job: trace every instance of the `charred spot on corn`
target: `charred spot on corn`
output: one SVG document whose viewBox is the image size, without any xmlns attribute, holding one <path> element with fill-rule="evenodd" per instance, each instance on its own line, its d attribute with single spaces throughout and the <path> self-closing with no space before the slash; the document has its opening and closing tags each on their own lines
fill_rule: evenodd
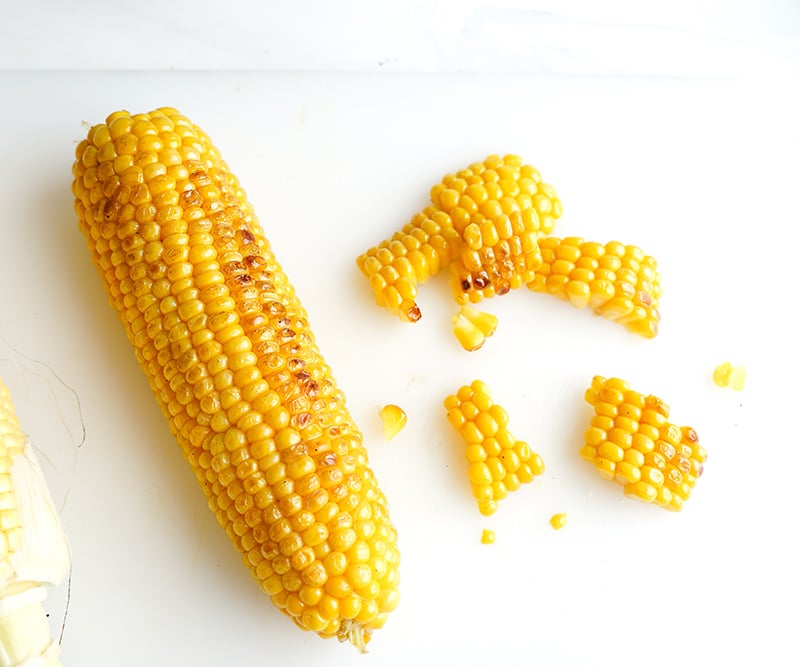
<svg viewBox="0 0 800 667">
<path fill-rule="evenodd" d="M 158 401 L 217 518 L 261 588 L 301 628 L 352 643 L 363 650 L 373 630 L 381 627 L 398 603 L 399 553 L 387 502 L 369 465 L 363 438 L 309 328 L 307 315 L 271 248 L 243 190 L 206 134 L 175 109 L 163 108 L 145 114 L 113 113 L 78 145 L 73 169 L 75 208 L 93 260 Z"/>
</svg>

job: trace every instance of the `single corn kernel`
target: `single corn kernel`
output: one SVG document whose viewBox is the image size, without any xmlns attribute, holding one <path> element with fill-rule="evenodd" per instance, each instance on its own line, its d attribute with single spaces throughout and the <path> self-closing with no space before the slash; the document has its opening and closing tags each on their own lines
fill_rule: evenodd
<svg viewBox="0 0 800 667">
<path fill-rule="evenodd" d="M 516 155 L 492 156 L 446 177 L 430 191 L 431 203 L 390 238 L 369 249 L 357 258 L 356 263 L 369 282 L 377 303 L 406 321 L 415 322 L 422 316 L 415 300 L 418 286 L 444 269 L 450 268 L 450 284 L 456 301 L 461 305 L 509 292 L 531 281 L 542 260 L 538 242 L 541 237 L 551 233 L 562 212 L 561 203 L 552 187 L 542 182 L 540 173 Z"/>
<path fill-rule="evenodd" d="M 580 450 L 581 457 L 593 464 L 600 475 L 623 485 L 625 494 L 648 503 L 654 503 L 669 510 L 680 511 L 703 468 L 707 456 L 705 450 L 699 445 L 697 433 L 691 427 L 679 427 L 669 422 L 669 406 L 656 396 L 646 396 L 632 390 L 627 383 L 617 378 L 607 379 L 596 375 L 585 393 L 585 400 L 594 408 L 595 416 L 585 434 L 584 443 Z M 607 415 L 612 407 L 619 414 L 632 416 L 611 420 Z M 639 415 L 640 421 L 632 418 Z"/>
<path fill-rule="evenodd" d="M 462 386 L 457 392 L 444 400 L 448 420 L 467 442 L 466 457 L 469 462 L 468 474 L 473 496 L 477 502 L 479 511 L 486 516 L 493 514 L 497 509 L 497 503 L 511 491 L 518 489 L 523 483 L 528 483 L 544 472 L 544 461 L 526 442 L 516 440 L 508 429 L 508 415 L 500 405 L 494 403 L 484 382 L 476 380 L 470 384 Z"/>
<path fill-rule="evenodd" d="M 731 363 L 726 361 L 715 368 L 713 375 L 713 380 L 715 384 L 721 387 L 728 387 L 739 392 L 744 388 L 746 373 L 744 366 L 738 366 L 734 367 Z"/>
<path fill-rule="evenodd" d="M 656 261 L 634 246 L 625 246 L 615 241 L 603 245 L 574 237 L 562 238 L 549 237 L 539 240 L 543 263 L 536 269 L 534 277 L 526 286 L 534 292 L 547 292 L 580 308 L 591 308 L 595 313 L 624 325 L 628 330 L 648 338 L 656 337 L 660 318 L 658 305 L 662 292 Z"/>
<path fill-rule="evenodd" d="M 495 532 L 489 529 L 485 529 L 482 531 L 481 540 L 481 544 L 494 544 L 496 537 Z"/>
<path fill-rule="evenodd" d="M 730 362 L 726 361 L 716 367 L 713 373 L 713 381 L 717 386 L 726 387 L 729 385 L 731 375 L 733 368 Z"/>
<path fill-rule="evenodd" d="M 395 437 L 403 428 L 407 422 L 407 415 L 399 406 L 392 404 L 386 404 L 380 409 L 379 414 L 382 421 L 384 438 L 388 441 Z"/>
<path fill-rule="evenodd" d="M 492 336 L 498 326 L 498 319 L 492 314 L 480 311 L 470 306 L 465 305 L 460 307 L 459 312 L 453 318 L 453 329 L 456 337 L 463 348 L 468 351 L 474 351 L 480 349 L 488 337 Z"/>
<path fill-rule="evenodd" d="M 567 522 L 567 513 L 556 513 L 551 517 L 549 522 L 553 529 L 559 530 L 565 526 Z"/>
</svg>

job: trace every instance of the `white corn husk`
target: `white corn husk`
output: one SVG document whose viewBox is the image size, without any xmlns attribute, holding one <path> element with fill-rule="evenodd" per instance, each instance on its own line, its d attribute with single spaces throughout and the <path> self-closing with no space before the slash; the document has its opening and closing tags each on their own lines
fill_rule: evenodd
<svg viewBox="0 0 800 667">
<path fill-rule="evenodd" d="M 59 643 L 51 638 L 49 623 L 42 604 L 46 596 L 46 587 L 60 584 L 67 575 L 71 566 L 70 548 L 42 471 L 29 440 L 25 438 L 22 452 L 15 455 L 10 466 L 11 489 L 21 528 L 19 544 L 0 564 L 0 667 L 56 667 L 61 665 L 58 656 Z M 12 423 L 17 420 L 11 414 Z"/>
</svg>

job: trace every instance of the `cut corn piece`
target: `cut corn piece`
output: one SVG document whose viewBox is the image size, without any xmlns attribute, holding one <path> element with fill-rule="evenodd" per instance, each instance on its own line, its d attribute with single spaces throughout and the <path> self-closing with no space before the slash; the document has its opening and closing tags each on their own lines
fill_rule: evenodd
<svg viewBox="0 0 800 667">
<path fill-rule="evenodd" d="M 466 455 L 469 463 L 469 478 L 473 494 L 482 515 L 489 516 L 496 512 L 498 502 L 507 496 L 508 492 L 516 490 L 524 483 L 528 483 L 544 472 L 544 463 L 540 455 L 533 451 L 528 443 L 516 440 L 508 429 L 508 415 L 504 408 L 493 402 L 485 383 L 476 379 L 469 385 L 462 386 L 457 393 L 447 397 L 444 402 L 449 423 L 460 433 L 467 443 Z"/>
<path fill-rule="evenodd" d="M 0 541 L 0 664 L 11 667 L 24 664 L 60 667 L 59 642 L 51 636 L 49 622 L 42 604 L 46 597 L 46 586 L 58 585 L 67 575 L 71 560 L 69 546 L 34 451 L 24 435 L 16 415 L 9 389 L 0 378 L 0 483 L 4 489 Z"/>
<path fill-rule="evenodd" d="M 398 602 L 399 552 L 386 501 L 369 466 L 362 435 L 347 410 L 345 400 L 317 346 L 306 313 L 275 256 L 243 190 L 206 134 L 177 110 L 166 108 L 134 115 L 121 110 L 94 127 L 77 147 L 73 186 L 76 212 L 95 264 L 158 401 L 214 512 L 261 588 L 301 628 L 354 643 L 360 650 Z"/>
<path fill-rule="evenodd" d="M 481 537 L 481 543 L 486 545 L 493 544 L 496 540 L 496 536 L 494 531 L 490 529 L 483 529 Z"/>
<path fill-rule="evenodd" d="M 537 241 L 543 235 L 551 233 L 562 211 L 561 203 L 552 187 L 543 182 L 540 173 L 516 155 L 492 156 L 446 177 L 431 189 L 431 204 L 389 239 L 369 249 L 357 258 L 357 265 L 368 280 L 378 304 L 407 321 L 416 322 L 421 315 L 416 299 L 418 285 L 449 267 L 453 294 L 460 305 L 517 289 L 533 279 L 535 270 L 542 261 Z"/>
<path fill-rule="evenodd" d="M 476 351 L 482 347 L 486 339 L 494 334 L 498 324 L 498 319 L 492 314 L 480 311 L 468 305 L 462 305 L 457 313 L 453 318 L 453 330 L 456 337 L 463 348 L 468 351 Z"/>
<path fill-rule="evenodd" d="M 543 261 L 536 271 L 534 279 L 526 284 L 531 291 L 550 293 L 581 308 L 591 308 L 595 313 L 624 325 L 628 330 L 648 338 L 657 336 L 660 315 L 658 308 L 662 290 L 656 261 L 637 247 L 616 242 L 610 242 L 604 245 L 574 237 L 561 238 L 549 237 L 539 241 Z"/>
<path fill-rule="evenodd" d="M 388 441 L 395 437 L 403 428 L 407 421 L 407 415 L 399 406 L 392 404 L 387 404 L 382 407 L 379 412 L 382 421 L 384 437 Z"/>
<path fill-rule="evenodd" d="M 616 378 L 607 379 L 596 375 L 585 394 L 585 400 L 594 407 L 595 417 L 586 433 L 580 455 L 593 465 L 604 478 L 616 481 L 624 486 L 625 494 L 674 511 L 680 511 L 702 473 L 707 456 L 694 429 L 685 426 L 680 427 L 668 421 L 670 410 L 668 405 L 653 395 L 646 396 L 635 391 L 623 380 Z"/>
<path fill-rule="evenodd" d="M 553 529 L 559 530 L 565 526 L 567 522 L 567 517 L 566 513 L 556 513 L 551 517 L 549 522 Z"/>
</svg>

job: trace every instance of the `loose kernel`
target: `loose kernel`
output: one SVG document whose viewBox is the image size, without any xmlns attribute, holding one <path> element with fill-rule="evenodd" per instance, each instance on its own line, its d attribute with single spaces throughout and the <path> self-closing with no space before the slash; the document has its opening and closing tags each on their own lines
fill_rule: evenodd
<svg viewBox="0 0 800 667">
<path fill-rule="evenodd" d="M 496 541 L 496 536 L 494 531 L 489 529 L 483 529 L 481 537 L 481 544 L 492 544 Z"/>
<path fill-rule="evenodd" d="M 392 404 L 387 404 L 380 409 L 379 414 L 382 421 L 383 431 L 384 438 L 388 441 L 395 437 L 403 428 L 407 422 L 407 415 L 399 406 Z"/>
<path fill-rule="evenodd" d="M 567 522 L 567 513 L 557 513 L 552 515 L 549 521 L 550 525 L 556 530 L 559 530 L 565 526 Z"/>
</svg>

